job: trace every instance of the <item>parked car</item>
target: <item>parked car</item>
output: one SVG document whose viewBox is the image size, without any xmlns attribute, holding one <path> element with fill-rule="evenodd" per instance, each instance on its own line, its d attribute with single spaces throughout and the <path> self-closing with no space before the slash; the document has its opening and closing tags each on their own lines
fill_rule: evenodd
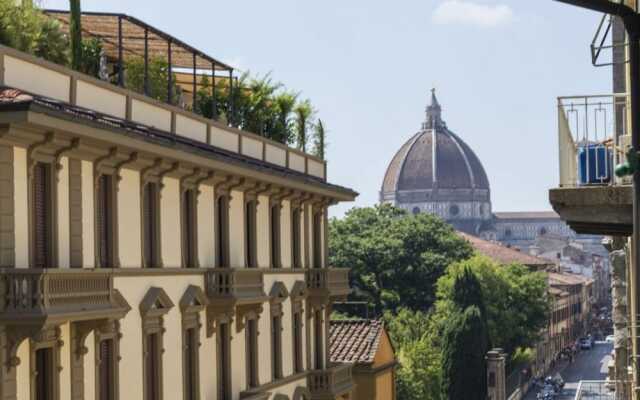
<svg viewBox="0 0 640 400">
<path fill-rule="evenodd" d="M 605 342 L 608 343 L 613 343 L 614 341 L 614 336 L 612 335 L 608 335 L 607 337 L 606 335 Z"/>
<path fill-rule="evenodd" d="M 580 340 L 580 348 L 583 350 L 588 350 L 592 349 L 593 345 L 593 344 L 590 338 L 583 338 L 581 339 Z"/>
</svg>

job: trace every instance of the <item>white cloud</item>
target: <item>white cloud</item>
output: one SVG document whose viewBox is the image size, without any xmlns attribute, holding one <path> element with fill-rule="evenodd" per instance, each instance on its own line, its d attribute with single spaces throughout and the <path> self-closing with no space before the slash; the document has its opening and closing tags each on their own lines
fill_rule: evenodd
<svg viewBox="0 0 640 400">
<path fill-rule="evenodd" d="M 434 11 L 432 15 L 432 19 L 435 23 L 442 24 L 460 24 L 473 25 L 483 27 L 493 27 L 508 23 L 512 21 L 514 16 L 512 9 L 508 6 L 503 4 L 489 5 L 485 5 L 463 0 L 444 0 Z"/>
</svg>

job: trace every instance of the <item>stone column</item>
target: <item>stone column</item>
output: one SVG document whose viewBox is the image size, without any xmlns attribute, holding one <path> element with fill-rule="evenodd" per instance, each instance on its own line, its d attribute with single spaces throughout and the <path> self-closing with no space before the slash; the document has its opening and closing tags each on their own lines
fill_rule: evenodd
<svg viewBox="0 0 640 400">
<path fill-rule="evenodd" d="M 625 250 L 626 238 L 617 236 L 604 239 L 604 245 L 609 252 L 611 271 L 612 303 L 612 316 L 614 328 L 614 355 L 615 359 L 614 370 L 616 400 L 625 400 L 629 398 L 628 375 L 629 356 L 628 347 L 628 324 L 627 301 L 627 276 L 626 272 L 627 264 L 627 254 Z"/>
<path fill-rule="evenodd" d="M 506 358 L 506 354 L 504 354 L 503 350 L 499 348 L 495 348 L 488 352 L 485 358 L 487 362 L 487 376 L 488 400 L 506 400 L 506 376 L 505 372 Z"/>
</svg>

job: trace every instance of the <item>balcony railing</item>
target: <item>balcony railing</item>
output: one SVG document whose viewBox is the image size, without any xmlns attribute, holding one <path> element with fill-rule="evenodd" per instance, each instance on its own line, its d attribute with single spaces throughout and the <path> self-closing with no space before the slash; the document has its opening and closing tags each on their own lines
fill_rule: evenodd
<svg viewBox="0 0 640 400">
<path fill-rule="evenodd" d="M 246 301 L 263 300 L 266 296 L 264 289 L 263 271 L 259 269 L 243 268 L 217 268 L 206 272 L 206 288 L 208 297 L 212 300 L 231 300 L 241 302 Z"/>
<path fill-rule="evenodd" d="M 322 295 L 327 294 L 331 296 L 345 296 L 350 293 L 349 280 L 349 269 L 343 268 L 320 268 L 316 269 L 310 269 L 306 271 L 307 288 L 309 289 L 311 295 Z"/>
<path fill-rule="evenodd" d="M 126 308 L 114 289 L 112 276 L 108 272 L 63 270 L 57 269 L 5 269 L 0 271 L 0 319 L 9 319 L 18 317 L 23 322 L 29 322 L 31 318 L 63 318 L 78 313 L 84 314 L 81 318 L 86 319 L 97 313 L 119 312 Z"/>
<path fill-rule="evenodd" d="M 326 166 L 323 160 L 264 137 L 225 125 L 176 106 L 168 104 L 70 69 L 4 46 L 0 47 L 0 86 L 10 87 L 90 110 L 94 113 L 157 129 L 170 134 L 177 135 L 195 145 L 208 145 L 322 180 L 326 180 Z"/>
<path fill-rule="evenodd" d="M 627 129 L 626 114 L 628 107 L 628 96 L 623 93 L 613 95 L 571 96 L 558 98 L 558 120 L 560 187 L 573 187 L 593 185 L 617 185 L 627 183 L 625 179 L 618 179 L 613 173 L 615 166 L 625 161 L 625 154 L 630 142 Z"/>
<path fill-rule="evenodd" d="M 314 395 L 330 394 L 336 396 L 347 392 L 351 390 L 353 385 L 352 376 L 352 366 L 348 364 L 342 364 L 323 370 L 314 370 L 309 373 L 308 378 L 308 384 L 310 392 Z"/>
</svg>

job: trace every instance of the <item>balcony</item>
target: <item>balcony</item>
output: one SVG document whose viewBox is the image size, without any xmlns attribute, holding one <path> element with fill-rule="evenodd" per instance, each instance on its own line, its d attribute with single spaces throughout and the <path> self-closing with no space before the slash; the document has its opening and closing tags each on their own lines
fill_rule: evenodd
<svg viewBox="0 0 640 400">
<path fill-rule="evenodd" d="M 267 300 L 268 298 L 264 291 L 264 287 L 263 270 L 252 268 L 216 268 L 206 272 L 205 278 L 207 295 L 211 304 L 216 305 L 234 304 L 237 305 L 258 304 Z"/>
<path fill-rule="evenodd" d="M 617 178 L 613 172 L 616 165 L 625 162 L 625 154 L 630 145 L 630 135 L 627 130 L 628 95 L 614 95 L 574 96 L 558 98 L 558 126 L 560 186 L 549 191 L 549 199 L 554 209 L 577 233 L 592 234 L 629 235 L 632 231 L 632 192 L 630 178 Z"/>
<path fill-rule="evenodd" d="M 114 287 L 112 275 L 108 272 L 92 270 L 30 269 L 2 269 L 0 273 L 0 322 L 15 325 L 30 325 L 111 318 L 121 318 L 131 308 Z"/>
<path fill-rule="evenodd" d="M 325 370 L 314 370 L 309 372 L 308 379 L 308 386 L 313 400 L 332 400 L 340 396 L 348 393 L 353 389 L 352 372 L 352 366 L 348 364 L 344 364 L 331 367 Z"/>
<path fill-rule="evenodd" d="M 305 276 L 310 297 L 323 299 L 334 298 L 345 298 L 350 294 L 351 290 L 349 286 L 349 269 L 344 268 L 319 268 L 317 269 L 310 269 L 306 271 Z"/>
</svg>

